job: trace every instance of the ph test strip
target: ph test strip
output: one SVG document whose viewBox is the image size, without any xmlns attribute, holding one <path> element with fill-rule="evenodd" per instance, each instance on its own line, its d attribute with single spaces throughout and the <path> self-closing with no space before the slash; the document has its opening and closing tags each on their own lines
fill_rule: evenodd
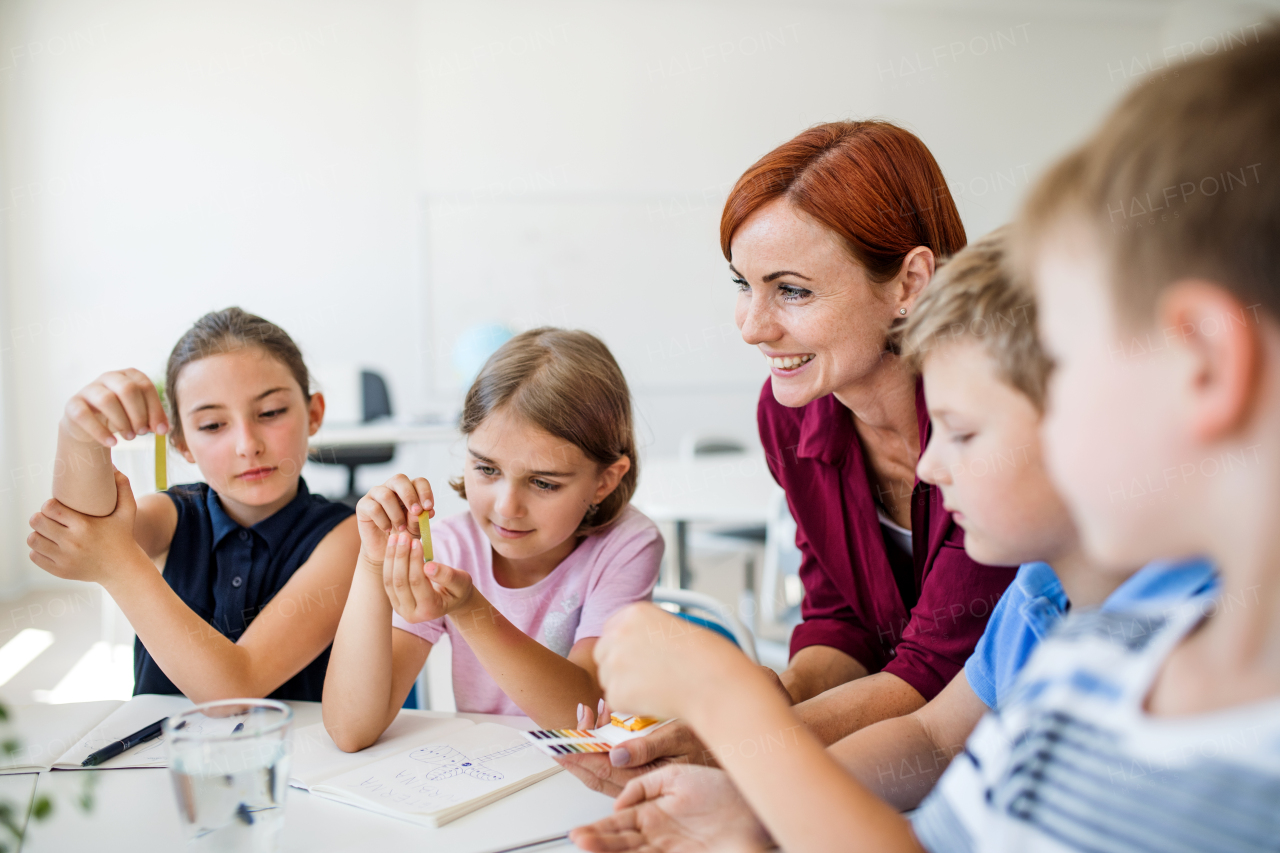
<svg viewBox="0 0 1280 853">
<path fill-rule="evenodd" d="M 155 485 L 157 493 L 167 490 L 167 444 L 165 435 L 158 432 L 154 435 L 155 469 Z"/>
<path fill-rule="evenodd" d="M 418 517 L 424 561 L 429 562 L 433 560 L 433 551 L 428 514 L 425 510 Z"/>
</svg>

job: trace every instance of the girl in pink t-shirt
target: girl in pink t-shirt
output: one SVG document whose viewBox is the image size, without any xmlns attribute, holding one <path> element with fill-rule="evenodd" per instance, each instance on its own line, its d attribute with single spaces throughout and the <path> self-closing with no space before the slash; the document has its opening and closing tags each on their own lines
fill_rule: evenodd
<svg viewBox="0 0 1280 853">
<path fill-rule="evenodd" d="M 433 494 L 427 479 L 399 475 L 370 491 L 356 506 L 361 548 L 350 592 L 332 649 L 322 699 L 326 728 L 339 747 L 350 752 L 372 745 L 396 716 L 435 642 L 448 632 L 453 646 L 454 689 L 459 711 L 526 714 L 545 727 L 574 727 L 580 706 L 595 707 L 602 696 L 592 652 L 606 618 L 628 604 L 651 597 L 664 547 L 657 526 L 629 504 L 637 481 L 637 456 L 629 394 L 625 379 L 606 346 L 587 332 L 542 328 L 515 336 L 490 357 L 467 394 L 460 425 L 468 443 L 465 474 L 450 484 L 468 501 L 470 511 L 438 522 L 432 530 L 434 560 L 424 564 L 417 519 L 423 510 L 433 515 Z"/>
</svg>

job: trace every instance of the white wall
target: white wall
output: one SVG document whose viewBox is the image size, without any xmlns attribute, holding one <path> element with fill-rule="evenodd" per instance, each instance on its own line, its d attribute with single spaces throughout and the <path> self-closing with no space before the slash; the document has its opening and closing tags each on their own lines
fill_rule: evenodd
<svg viewBox="0 0 1280 853">
<path fill-rule="evenodd" d="M 930 145 L 955 191 L 971 237 L 1005 221 L 1033 176 L 1094 124 L 1152 54 L 1262 19 L 1259 4 L 1143 2 L 799 3 L 548 0 L 287 0 L 176 4 L 159 0 L 5 0 L 0 6 L 0 438 L 0 593 L 38 575 L 25 561 L 25 518 L 47 494 L 54 426 L 66 397 L 106 368 L 132 365 L 159 374 L 174 339 L 201 312 L 237 303 L 282 323 L 315 363 L 370 365 L 388 374 L 399 410 L 419 413 L 457 400 L 462 390 L 448 358 L 458 332 L 481 321 L 521 328 L 547 323 L 594 329 L 612 346 L 634 388 L 649 452 L 671 452 L 686 428 L 754 437 L 753 405 L 765 371 L 731 326 L 732 292 L 717 245 L 719 207 L 736 176 L 760 155 L 815 121 L 878 115 L 906 124 Z M 444 481 L 453 458 L 447 450 L 413 452 L 397 463 Z"/>
</svg>

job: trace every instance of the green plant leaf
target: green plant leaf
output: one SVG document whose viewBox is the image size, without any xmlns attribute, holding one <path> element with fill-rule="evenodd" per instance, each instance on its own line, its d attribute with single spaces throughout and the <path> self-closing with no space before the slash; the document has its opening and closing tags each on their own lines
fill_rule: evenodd
<svg viewBox="0 0 1280 853">
<path fill-rule="evenodd" d="M 38 821 L 42 821 L 50 816 L 53 811 L 53 803 L 49 797 L 45 795 L 41 795 L 36 798 L 32 806 L 32 816 Z"/>
</svg>

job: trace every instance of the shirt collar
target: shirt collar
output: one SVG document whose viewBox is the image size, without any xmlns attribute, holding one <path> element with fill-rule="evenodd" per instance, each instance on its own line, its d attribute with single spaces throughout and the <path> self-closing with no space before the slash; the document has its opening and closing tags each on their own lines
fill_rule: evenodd
<svg viewBox="0 0 1280 853">
<path fill-rule="evenodd" d="M 310 499 L 309 490 L 304 479 L 299 477 L 297 494 L 289 503 L 271 516 L 255 525 L 250 529 L 261 537 L 273 552 L 282 543 L 286 535 L 296 524 L 305 512 Z M 215 550 L 225 537 L 244 528 L 227 515 L 216 492 L 210 488 L 206 497 L 206 503 L 212 524 Z"/>
<path fill-rule="evenodd" d="M 1101 607 L 1105 610 L 1124 610 L 1155 601 L 1181 601 L 1215 591 L 1218 583 L 1215 567 L 1209 560 L 1202 558 L 1184 560 L 1157 560 L 1145 566 L 1119 586 L 1106 600 Z"/>
<path fill-rule="evenodd" d="M 852 412 L 837 399 L 833 393 L 805 405 L 803 412 L 798 445 L 796 449 L 797 457 L 817 459 L 828 465 L 839 466 L 849 451 L 855 437 Z M 917 377 L 915 392 L 921 453 L 927 445 L 930 425 L 924 393 L 922 380 Z"/>
</svg>

